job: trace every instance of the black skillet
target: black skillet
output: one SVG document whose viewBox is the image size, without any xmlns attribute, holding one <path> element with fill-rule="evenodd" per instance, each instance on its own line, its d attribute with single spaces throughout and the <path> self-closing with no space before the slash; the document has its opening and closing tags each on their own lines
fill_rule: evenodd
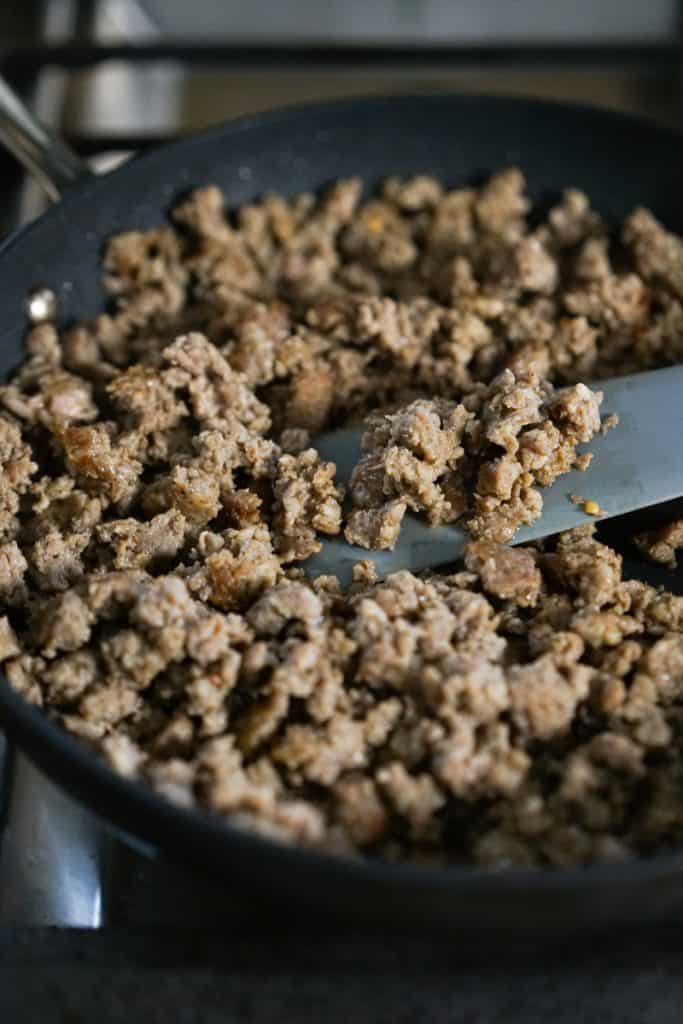
<svg viewBox="0 0 683 1024">
<path fill-rule="evenodd" d="M 2 317 L 0 321 L 0 375 L 5 376 L 22 360 L 26 294 L 34 285 L 50 285 L 59 296 L 62 323 L 91 316 L 103 308 L 99 263 L 103 242 L 117 231 L 159 225 L 180 193 L 209 182 L 220 185 L 231 208 L 270 190 L 288 194 L 319 188 L 337 178 L 360 173 L 370 188 L 389 174 L 430 173 L 451 184 L 476 181 L 503 165 L 514 163 L 523 169 L 532 198 L 551 201 L 566 185 L 582 188 L 608 220 L 619 221 L 637 204 L 646 205 L 672 229 L 683 231 L 683 136 L 631 118 L 594 109 L 526 100 L 463 96 L 368 99 L 306 107 L 245 118 L 147 154 L 100 178 L 81 178 L 75 160 L 52 144 L 25 123 L 17 129 L 15 115 L 11 117 L 14 150 L 42 171 L 64 197 L 44 215 L 6 241 L 0 250 Z M 648 919 L 683 907 L 683 849 L 617 866 L 567 871 L 516 871 L 490 873 L 458 866 L 441 869 L 332 858 L 279 845 L 236 830 L 208 816 L 174 807 L 143 786 L 118 777 L 90 752 L 21 699 L 0 678 L 0 721 L 9 736 L 52 778 L 116 828 L 228 886 L 247 885 L 255 892 L 358 920 L 490 929 L 570 929 Z"/>
</svg>

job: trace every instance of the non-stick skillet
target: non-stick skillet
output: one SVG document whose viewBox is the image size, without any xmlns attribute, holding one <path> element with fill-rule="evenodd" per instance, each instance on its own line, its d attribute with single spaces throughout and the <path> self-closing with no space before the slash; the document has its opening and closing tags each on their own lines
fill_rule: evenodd
<svg viewBox="0 0 683 1024">
<path fill-rule="evenodd" d="M 501 165 L 515 163 L 524 170 L 532 197 L 542 201 L 554 199 L 565 185 L 585 189 L 598 211 L 617 222 L 637 204 L 647 205 L 671 229 L 683 231 L 683 136 L 624 116 L 592 109 L 525 100 L 462 96 L 371 99 L 279 111 L 239 120 L 142 156 L 100 179 L 83 173 L 76 159 L 27 120 L 23 111 L 4 102 L 0 124 L 13 149 L 62 195 L 61 201 L 33 223 L 6 241 L 0 250 L 0 374 L 5 375 L 22 360 L 26 293 L 36 285 L 48 285 L 58 293 L 62 322 L 90 316 L 102 309 L 99 258 L 104 240 L 116 231 L 157 226 L 180 193 L 205 183 L 216 182 L 234 207 L 270 189 L 288 194 L 318 188 L 339 177 L 360 173 L 370 187 L 389 174 L 430 173 L 452 184 L 478 180 Z M 357 919 L 435 926 L 502 928 L 568 928 L 642 920 L 683 907 L 683 849 L 623 865 L 568 871 L 513 871 L 495 874 L 462 867 L 438 869 L 326 857 L 279 845 L 239 831 L 209 817 L 168 804 L 144 787 L 117 776 L 85 748 L 27 704 L 0 679 L 0 720 L 8 735 L 49 775 L 107 822 L 228 885 L 249 885 L 254 891 Z"/>
</svg>

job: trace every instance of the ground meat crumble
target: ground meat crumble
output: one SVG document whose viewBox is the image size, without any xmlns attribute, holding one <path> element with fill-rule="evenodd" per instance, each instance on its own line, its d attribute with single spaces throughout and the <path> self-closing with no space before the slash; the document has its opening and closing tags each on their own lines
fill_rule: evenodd
<svg viewBox="0 0 683 1024">
<path fill-rule="evenodd" d="M 498 543 L 541 512 L 541 488 L 583 460 L 575 448 L 600 430 L 600 394 L 583 383 L 683 360 L 683 244 L 643 209 L 629 216 L 619 237 L 609 231 L 583 194 L 569 188 L 545 218 L 531 214 L 521 171 L 508 168 L 481 186 L 449 189 L 428 177 L 388 180 L 378 195 L 364 199 L 360 180 L 340 181 L 323 195 L 267 196 L 227 216 L 218 188 L 200 188 L 175 209 L 172 225 L 112 239 L 103 262 L 111 306 L 96 319 L 59 330 L 47 322 L 29 330 L 26 362 L 0 392 L 0 659 L 12 686 L 128 777 L 142 779 L 165 799 L 212 813 L 269 837 L 349 854 L 475 864 L 557 866 L 617 860 L 682 841 L 683 598 L 622 577 L 621 557 L 598 539 L 593 523 L 523 550 Z M 359 561 L 346 591 L 334 577 L 306 578 L 301 563 L 331 534 L 371 547 L 392 547 L 407 509 L 440 523 L 462 519 L 474 535 L 462 567 L 417 576 L 405 571 L 379 581 L 371 560 Z M 315 434 L 367 416 L 363 455 L 350 484 L 350 514 L 333 468 L 315 450 Z M 671 564 L 682 539 L 680 521 L 639 540 L 655 559 Z"/>
<path fill-rule="evenodd" d="M 349 541 L 364 547 L 393 547 L 398 535 L 396 529 L 378 537 L 375 524 L 379 517 L 385 523 L 397 505 L 425 514 L 431 524 L 461 521 L 472 535 L 502 542 L 510 539 L 521 525 L 528 525 L 541 515 L 543 502 L 538 486 L 546 486 L 575 466 L 586 468 L 586 455 L 577 455 L 576 446 L 591 439 L 600 429 L 601 392 L 593 392 L 582 383 L 557 390 L 532 375 L 518 375 L 507 368 L 487 386 L 474 390 L 459 403 L 442 399 L 415 401 L 392 414 L 371 417 L 362 441 L 363 455 L 349 482 L 353 508 L 345 534 Z"/>
<path fill-rule="evenodd" d="M 683 546 L 683 518 L 677 518 L 672 521 L 656 529 L 638 534 L 634 539 L 637 546 L 651 560 L 665 565 L 671 568 L 676 568 L 677 562 L 677 553 Z"/>
</svg>

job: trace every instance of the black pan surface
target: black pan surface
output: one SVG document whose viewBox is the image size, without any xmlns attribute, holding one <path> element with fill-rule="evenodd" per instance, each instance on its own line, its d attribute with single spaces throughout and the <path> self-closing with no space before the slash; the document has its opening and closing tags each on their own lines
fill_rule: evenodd
<svg viewBox="0 0 683 1024">
<path fill-rule="evenodd" d="M 99 259 L 105 238 L 121 230 L 157 226 L 182 192 L 212 181 L 223 189 L 231 208 L 269 190 L 287 193 L 317 189 L 339 177 L 360 173 L 371 187 L 389 174 L 430 173 L 452 184 L 475 181 L 506 164 L 515 163 L 523 169 L 532 198 L 552 201 L 567 185 L 582 188 L 606 219 L 621 220 L 635 205 L 646 205 L 673 230 L 683 231 L 683 136 L 625 116 L 587 108 L 524 100 L 462 96 L 372 99 L 281 111 L 240 120 L 142 156 L 106 176 L 77 187 L 38 220 L 6 241 L 0 250 L 2 317 L 0 324 L 0 378 L 22 361 L 26 292 L 39 283 L 58 291 L 63 323 L 99 313 L 105 300 L 99 285 Z M 299 907 L 322 909 L 357 920 L 489 929 L 570 929 L 646 920 L 683 907 L 683 850 L 623 865 L 570 871 L 488 873 L 461 867 L 439 869 L 336 859 L 286 847 L 239 832 L 205 815 L 171 806 L 140 785 L 118 777 L 86 749 L 26 703 L 0 677 L 0 720 L 4 729 L 46 773 L 113 826 L 148 843 L 169 856 L 230 885 L 249 885 L 257 898 L 280 898 Z M 674 584 L 668 573 L 658 581 Z"/>
</svg>

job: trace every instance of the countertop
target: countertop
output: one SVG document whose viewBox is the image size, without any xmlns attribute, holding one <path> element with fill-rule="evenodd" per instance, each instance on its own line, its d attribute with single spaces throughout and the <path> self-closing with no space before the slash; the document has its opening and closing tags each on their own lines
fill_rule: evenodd
<svg viewBox="0 0 683 1024">
<path fill-rule="evenodd" d="M 310 931 L 306 937 L 294 936 L 285 922 L 268 934 L 227 924 L 209 929 L 108 928 L 96 933 L 81 930 L 15 929 L 0 932 L 0 1020 L 9 1024 L 86 1024 L 127 1024 L 142 1019 L 148 1024 L 224 1024 L 230 1022 L 313 1024 L 355 1021 L 385 1024 L 549 1024 L 679 1024 L 682 1018 L 683 994 L 683 927 L 673 925 L 625 935 L 564 940 L 537 947 L 510 940 L 509 948 L 458 934 L 427 940 L 394 935 L 374 936 Z"/>
</svg>

